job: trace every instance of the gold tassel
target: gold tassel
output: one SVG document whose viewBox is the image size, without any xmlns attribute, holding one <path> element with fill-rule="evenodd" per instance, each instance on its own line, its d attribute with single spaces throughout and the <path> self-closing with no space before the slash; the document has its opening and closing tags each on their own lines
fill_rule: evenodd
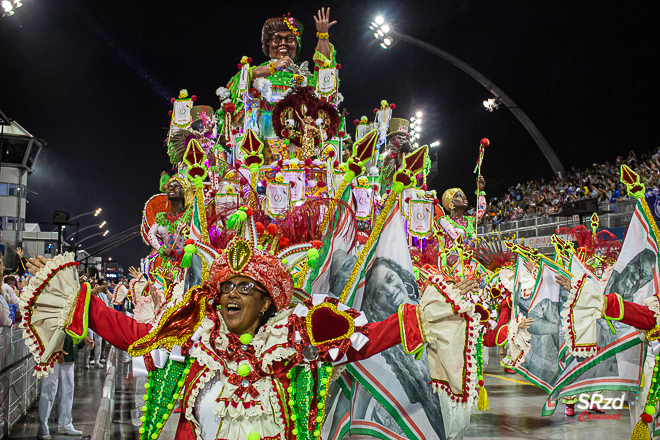
<svg viewBox="0 0 660 440">
<path fill-rule="evenodd" d="M 485 386 L 482 386 L 479 391 L 478 400 L 478 404 L 477 406 L 479 411 L 491 410 L 489 403 L 488 396 L 486 391 Z"/>
<path fill-rule="evenodd" d="M 650 434 L 648 426 L 643 420 L 639 420 L 636 424 L 633 430 L 631 435 L 630 440 L 650 440 Z"/>
<path fill-rule="evenodd" d="M 640 389 L 643 389 L 644 387 L 644 382 L 645 378 L 644 376 L 644 372 L 642 371 L 641 379 L 640 383 L 641 382 L 639 386 L 640 386 Z"/>
</svg>

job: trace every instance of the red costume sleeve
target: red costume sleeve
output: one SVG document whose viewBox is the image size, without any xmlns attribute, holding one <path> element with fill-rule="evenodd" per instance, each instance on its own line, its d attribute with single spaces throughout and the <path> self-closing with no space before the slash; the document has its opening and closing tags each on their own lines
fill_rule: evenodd
<svg viewBox="0 0 660 440">
<path fill-rule="evenodd" d="M 348 349 L 346 354 L 349 362 L 354 362 L 368 358 L 402 342 L 399 327 L 399 318 L 397 313 L 391 315 L 383 321 L 370 323 L 366 325 L 369 329 L 369 341 L 358 351 L 352 347 Z"/>
<path fill-rule="evenodd" d="M 607 303 L 606 316 L 642 330 L 652 330 L 656 325 L 656 319 L 654 314 L 648 307 L 627 301 L 621 300 L 623 307 L 623 312 L 621 308 L 618 295 L 614 293 L 606 295 L 608 304 Z"/>
<path fill-rule="evenodd" d="M 501 346 L 507 341 L 508 323 L 511 318 L 511 312 L 510 297 L 506 297 L 502 303 L 502 305 L 496 328 L 487 330 L 483 339 L 483 345 L 488 347 Z"/>
<path fill-rule="evenodd" d="M 105 303 L 92 294 L 90 301 L 89 310 L 89 327 L 112 345 L 121 350 L 126 351 L 131 344 L 149 333 L 151 326 L 146 324 L 141 324 L 134 320 L 111 308 L 107 307 Z"/>
</svg>

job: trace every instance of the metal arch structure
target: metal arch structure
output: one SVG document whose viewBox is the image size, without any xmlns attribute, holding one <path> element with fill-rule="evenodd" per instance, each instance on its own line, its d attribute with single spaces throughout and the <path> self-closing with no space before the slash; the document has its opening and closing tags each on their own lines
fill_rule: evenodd
<svg viewBox="0 0 660 440">
<path fill-rule="evenodd" d="M 548 142 L 528 116 L 516 105 L 514 101 L 492 82 L 482 74 L 472 67 L 458 58 L 435 46 L 418 39 L 396 31 L 392 33 L 395 39 L 405 41 L 428 51 L 436 55 L 449 62 L 469 75 L 483 86 L 498 99 L 503 105 L 507 107 L 525 128 L 537 144 L 556 175 L 565 176 L 565 170 L 556 154 Z"/>
</svg>

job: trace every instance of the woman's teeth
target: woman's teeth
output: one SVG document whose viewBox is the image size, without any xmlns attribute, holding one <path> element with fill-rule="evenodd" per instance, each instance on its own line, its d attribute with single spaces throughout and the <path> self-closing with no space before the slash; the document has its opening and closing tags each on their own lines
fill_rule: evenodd
<svg viewBox="0 0 660 440">
<path fill-rule="evenodd" d="M 230 312 L 237 312 L 241 310 L 241 307 L 237 304 L 233 304 L 233 303 L 227 305 L 227 311 Z"/>
</svg>

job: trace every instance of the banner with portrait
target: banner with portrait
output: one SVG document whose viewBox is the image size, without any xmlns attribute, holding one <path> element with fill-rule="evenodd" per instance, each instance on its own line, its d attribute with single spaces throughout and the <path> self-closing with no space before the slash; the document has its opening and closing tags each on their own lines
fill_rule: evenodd
<svg viewBox="0 0 660 440">
<path fill-rule="evenodd" d="M 432 390 L 425 352 L 419 360 L 405 353 L 401 345 L 397 345 L 373 357 L 348 365 L 346 371 L 355 382 L 351 391 L 350 422 L 346 421 L 345 402 L 338 401 L 344 398 L 338 393 L 327 400 L 328 408 L 336 408 L 330 422 L 323 426 L 322 438 L 339 438 L 338 433 L 348 423 L 351 434 L 359 434 L 388 439 L 445 439 L 445 434 L 442 410 L 438 396 Z M 397 312 L 400 305 L 404 303 L 417 304 L 420 298 L 407 243 L 404 224 L 397 202 L 390 211 L 384 213 L 384 226 L 376 242 L 366 253 L 355 279 L 348 279 L 358 257 L 337 255 L 332 259 L 343 260 L 332 264 L 338 269 L 332 273 L 332 291 L 337 297 L 347 283 L 351 282 L 350 293 L 344 303 L 364 312 L 370 322 L 380 321 Z M 344 424 L 337 422 L 345 419 Z"/>
<path fill-rule="evenodd" d="M 594 391 L 613 390 L 627 391 L 640 385 L 645 357 L 645 348 L 636 330 L 631 326 L 612 320 L 616 335 L 612 333 L 604 320 L 599 320 L 597 332 L 598 354 L 588 358 L 569 359 L 565 370 L 559 378 L 551 396 L 552 398 Z M 619 293 L 624 300 L 644 305 L 644 300 L 657 292 L 659 284 L 658 261 L 658 243 L 651 223 L 653 219 L 648 217 L 638 202 L 620 253 L 603 293 L 608 294 L 614 292 Z M 578 277 L 585 273 L 592 279 L 600 282 L 574 255 L 571 268 L 573 276 Z"/>
</svg>

